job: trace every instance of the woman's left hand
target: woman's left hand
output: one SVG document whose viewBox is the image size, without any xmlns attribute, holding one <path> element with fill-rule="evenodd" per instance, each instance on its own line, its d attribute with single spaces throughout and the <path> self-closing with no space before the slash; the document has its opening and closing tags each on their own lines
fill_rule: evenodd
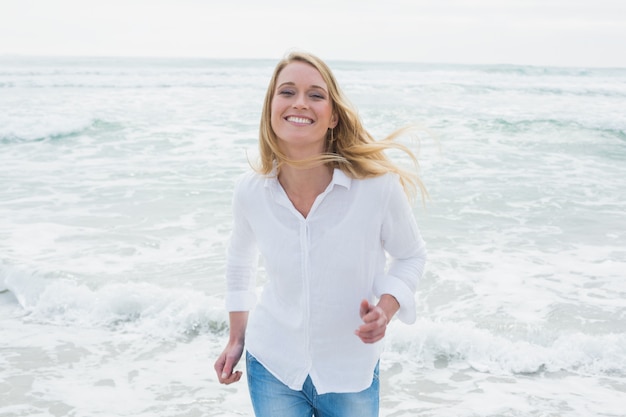
<svg viewBox="0 0 626 417">
<path fill-rule="evenodd" d="M 384 310 L 379 306 L 371 304 L 366 300 L 362 300 L 360 307 L 360 315 L 364 323 L 354 333 L 365 343 L 374 343 L 382 339 L 385 335 L 387 325 L 391 317 L 388 317 Z"/>
</svg>

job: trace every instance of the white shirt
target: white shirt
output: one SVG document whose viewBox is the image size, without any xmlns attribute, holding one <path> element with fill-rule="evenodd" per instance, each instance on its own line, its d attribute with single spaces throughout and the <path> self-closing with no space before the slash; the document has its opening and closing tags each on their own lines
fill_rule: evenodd
<svg viewBox="0 0 626 417">
<path fill-rule="evenodd" d="M 414 292 L 424 267 L 426 251 L 409 203 L 396 175 L 388 174 L 376 178 L 355 180 L 350 178 L 339 169 L 335 169 L 332 180 L 325 191 L 318 196 L 306 218 L 294 208 L 276 177 L 249 173 L 242 176 L 235 188 L 233 203 L 234 224 L 228 251 L 226 307 L 228 311 L 251 311 L 246 332 L 246 348 L 267 370 L 292 389 L 300 390 L 309 374 L 319 395 L 330 392 L 358 392 L 371 386 L 374 369 L 382 351 L 382 343 L 365 344 L 353 332 L 363 323 L 358 312 L 362 298 L 373 302 L 383 294 L 392 294 L 401 306 L 396 316 L 405 323 L 413 323 L 416 317 Z M 258 303 L 256 299 L 256 281 L 259 251 L 264 260 L 267 279 Z"/>
</svg>

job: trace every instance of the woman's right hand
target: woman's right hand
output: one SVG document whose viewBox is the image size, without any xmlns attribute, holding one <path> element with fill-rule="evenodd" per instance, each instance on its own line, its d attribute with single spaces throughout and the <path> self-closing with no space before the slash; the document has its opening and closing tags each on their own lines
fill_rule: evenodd
<svg viewBox="0 0 626 417">
<path fill-rule="evenodd" d="M 242 371 L 237 371 L 233 372 L 243 353 L 244 346 L 243 343 L 237 342 L 229 342 L 229 343 L 213 365 L 220 383 L 228 385 L 239 381 L 242 375 Z"/>
</svg>

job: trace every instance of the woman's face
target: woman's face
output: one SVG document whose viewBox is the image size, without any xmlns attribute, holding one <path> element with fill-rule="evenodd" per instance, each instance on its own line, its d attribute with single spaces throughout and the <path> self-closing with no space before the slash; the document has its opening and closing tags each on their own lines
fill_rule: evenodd
<svg viewBox="0 0 626 417">
<path fill-rule="evenodd" d="M 337 119 L 333 112 L 332 105 L 326 84 L 321 75 L 312 65 L 297 61 L 289 64 L 281 70 L 277 78 L 276 88 L 273 94 L 271 109 L 271 126 L 278 138 L 280 149 L 293 159 L 301 159 L 324 152 L 327 129 L 336 127 Z"/>
</svg>

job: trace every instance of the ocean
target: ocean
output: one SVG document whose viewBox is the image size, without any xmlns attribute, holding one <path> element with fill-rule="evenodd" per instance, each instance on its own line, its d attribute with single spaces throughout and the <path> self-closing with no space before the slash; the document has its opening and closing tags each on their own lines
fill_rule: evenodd
<svg viewBox="0 0 626 417">
<path fill-rule="evenodd" d="M 66 416 L 211 417 L 253 416 L 245 382 L 223 387 L 214 376 L 213 363 L 227 341 L 228 316 L 224 310 L 224 262 L 231 222 L 230 205 L 234 181 L 256 159 L 259 118 L 263 99 L 275 60 L 7 57 L 0 58 L 0 417 Z M 429 251 L 428 266 L 417 291 L 418 321 L 409 326 L 394 320 L 388 329 L 381 364 L 381 417 L 623 416 L 626 393 L 626 69 L 572 68 L 502 65 L 486 66 L 328 61 L 370 132 L 380 139 L 402 125 L 417 125 L 417 136 L 400 139 L 419 153 L 420 173 L 431 199 L 415 203 L 415 214 Z"/>
</svg>

